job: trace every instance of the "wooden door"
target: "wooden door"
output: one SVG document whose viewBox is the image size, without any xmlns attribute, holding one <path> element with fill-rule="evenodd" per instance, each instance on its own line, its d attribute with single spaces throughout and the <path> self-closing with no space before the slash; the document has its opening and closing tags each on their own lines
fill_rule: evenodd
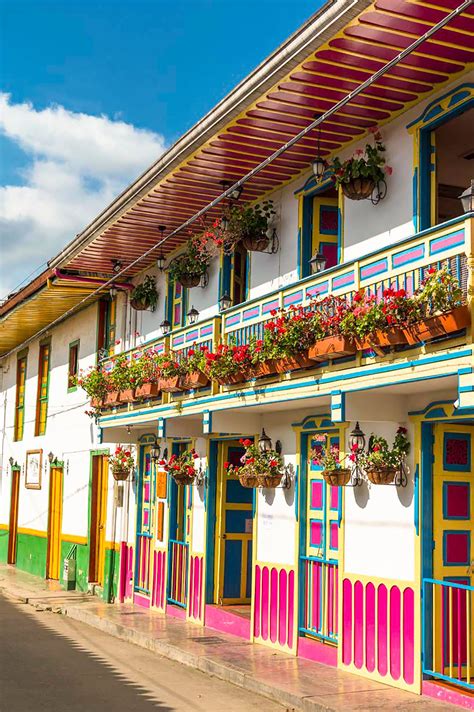
<svg viewBox="0 0 474 712">
<path fill-rule="evenodd" d="M 321 252 L 327 258 L 326 269 L 336 265 L 340 262 L 339 247 L 339 218 L 338 201 L 337 197 L 321 196 L 316 196 L 313 200 L 312 231 L 312 255 Z"/>
<path fill-rule="evenodd" d="M 252 536 L 254 501 L 254 490 L 242 487 L 236 475 L 228 475 L 224 462 L 239 466 L 241 458 L 245 451 L 238 441 L 230 441 L 221 443 L 218 473 L 216 539 L 216 548 L 217 603 L 228 604 L 251 603 L 252 565 Z"/>
<path fill-rule="evenodd" d="M 135 581 L 134 588 L 136 592 L 146 596 L 150 595 L 151 574 L 153 550 L 154 529 L 156 501 L 156 475 L 155 466 L 151 458 L 151 445 L 142 445 L 140 453 L 140 467 L 138 483 L 138 498 L 136 542 Z"/>
<path fill-rule="evenodd" d="M 47 555 L 46 578 L 58 580 L 60 576 L 61 542 L 62 520 L 63 492 L 63 471 L 62 467 L 51 467 L 50 472 L 49 500 L 48 519 L 48 536 Z"/>
<path fill-rule="evenodd" d="M 90 525 L 89 539 L 90 545 L 89 568 L 89 583 L 103 584 L 103 579 L 105 559 L 105 535 L 106 515 L 107 493 L 108 469 L 108 455 L 93 455 L 92 461 L 91 502 Z"/>
<path fill-rule="evenodd" d="M 439 583 L 433 584 L 433 617 L 435 669 L 450 678 L 464 679 L 469 676 L 471 683 L 474 676 L 474 644 L 472 638 L 474 591 L 468 588 L 474 586 L 474 427 L 461 424 L 435 425 L 435 437 L 433 477 L 433 579 Z"/>
<path fill-rule="evenodd" d="M 9 529 L 8 548 L 7 564 L 16 564 L 17 541 L 18 525 L 19 490 L 20 476 L 20 471 L 17 469 L 13 469 L 12 472 L 11 497 L 10 506 Z"/>
</svg>

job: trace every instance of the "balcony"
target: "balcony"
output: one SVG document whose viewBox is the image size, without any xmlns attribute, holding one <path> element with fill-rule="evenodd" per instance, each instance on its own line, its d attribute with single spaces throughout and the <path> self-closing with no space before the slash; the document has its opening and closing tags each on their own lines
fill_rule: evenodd
<svg viewBox="0 0 474 712">
<path fill-rule="evenodd" d="M 171 349 L 179 356 L 196 344 L 211 348 L 221 340 L 243 345 L 253 336 L 260 339 L 273 310 L 307 304 L 312 298 L 329 294 L 349 297 L 361 288 L 381 298 L 385 288 L 404 289 L 411 294 L 419 285 L 429 267 L 447 267 L 460 283 L 465 299 L 472 291 L 473 274 L 469 267 L 469 258 L 473 252 L 470 241 L 474 220 L 471 214 L 424 231 L 391 246 L 309 277 L 271 293 L 228 309 L 222 314 L 198 324 L 173 331 L 169 336 L 149 342 L 127 353 L 133 359 L 147 349 L 161 352 Z M 280 375 L 276 374 L 232 386 L 220 386 L 213 382 L 204 388 L 176 393 L 165 393 L 155 400 L 129 404 L 116 409 L 114 413 L 137 415 L 145 411 L 162 412 L 164 416 L 183 409 L 190 413 L 201 413 L 203 408 L 220 408 L 248 404 L 261 397 L 286 400 L 290 387 L 293 399 L 310 387 L 312 392 L 329 393 L 344 380 L 350 385 L 351 379 L 359 379 L 358 387 L 364 384 L 368 374 L 382 373 L 397 362 L 416 379 L 415 370 L 422 378 L 435 361 L 450 363 L 449 375 L 454 375 L 467 364 L 471 354 L 471 347 L 462 348 L 472 338 L 464 330 L 449 337 L 441 337 L 429 343 L 389 347 L 379 354 L 360 352 L 353 356 L 316 364 L 310 368 Z M 112 366 L 113 358 L 104 362 L 107 369 Z M 102 420 L 106 423 L 110 415 L 104 411 Z"/>
</svg>

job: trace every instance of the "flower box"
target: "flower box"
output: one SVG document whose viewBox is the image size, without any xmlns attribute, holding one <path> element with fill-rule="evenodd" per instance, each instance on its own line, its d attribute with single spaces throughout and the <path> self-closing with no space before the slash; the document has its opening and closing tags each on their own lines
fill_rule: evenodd
<svg viewBox="0 0 474 712">
<path fill-rule="evenodd" d="M 134 402 L 135 400 L 135 390 L 132 388 L 128 389 L 126 389 L 122 391 L 120 391 L 119 395 L 119 399 L 121 403 L 127 403 Z"/>
<path fill-rule="evenodd" d="M 257 486 L 267 488 L 276 488 L 280 483 L 284 473 L 277 473 L 279 474 L 258 475 L 257 480 Z"/>
<path fill-rule="evenodd" d="M 371 483 L 378 485 L 388 484 L 392 483 L 394 479 L 397 472 L 397 468 L 388 466 L 386 467 L 381 467 L 377 468 L 373 467 L 367 470 L 367 477 Z"/>
<path fill-rule="evenodd" d="M 112 472 L 113 476 L 116 481 L 126 481 L 130 474 L 130 470 L 128 468 L 120 467 L 117 466 L 112 468 Z"/>
<path fill-rule="evenodd" d="M 319 340 L 309 349 L 309 357 L 320 361 L 326 358 L 340 358 L 345 356 L 354 355 L 356 352 L 356 346 L 352 340 L 342 335 L 332 335 Z"/>
<path fill-rule="evenodd" d="M 104 399 L 102 398 L 95 397 L 91 399 L 91 407 L 99 410 L 102 405 L 103 407 Z"/>
<path fill-rule="evenodd" d="M 276 373 L 276 367 L 274 359 L 270 359 L 259 363 L 252 367 L 250 374 L 252 378 L 258 378 L 274 374 Z"/>
<path fill-rule="evenodd" d="M 411 345 L 421 342 L 428 341 L 457 332 L 468 327 L 471 321 L 469 307 L 466 305 L 462 305 L 442 314 L 434 316 L 428 317 L 404 330 L 406 340 Z"/>
<path fill-rule="evenodd" d="M 219 377 L 215 377 L 215 380 L 221 385 L 231 385 L 244 382 L 247 378 L 247 375 L 241 371 L 236 371 L 238 372 L 232 374 L 228 374 L 225 376 Z"/>
<path fill-rule="evenodd" d="M 326 483 L 331 486 L 346 486 L 350 482 L 351 476 L 351 470 L 348 468 L 341 468 L 333 470 L 322 470 L 321 473 Z"/>
<path fill-rule="evenodd" d="M 264 252 L 268 247 L 270 239 L 266 234 L 262 233 L 263 234 L 251 234 L 245 235 L 242 239 L 242 243 L 246 250 L 251 251 L 260 252 Z"/>
<path fill-rule="evenodd" d="M 150 398 L 158 396 L 160 391 L 159 384 L 155 382 L 150 382 L 148 383 L 144 383 L 140 386 L 135 389 L 135 397 L 138 399 Z"/>
<path fill-rule="evenodd" d="M 178 486 L 183 486 L 192 485 L 194 482 L 196 477 L 196 473 L 191 475 L 186 472 L 182 471 L 178 471 L 174 472 L 171 472 L 172 477 Z"/>
<path fill-rule="evenodd" d="M 187 389 L 194 389 L 206 386 L 209 382 L 209 378 L 206 374 L 199 370 L 197 370 L 188 374 L 181 379 L 181 384 L 182 388 Z"/>
<path fill-rule="evenodd" d="M 178 392 L 182 390 L 182 386 L 180 384 L 180 375 L 170 377 L 166 378 L 159 378 L 159 386 L 160 390 L 167 393 L 174 392 Z"/>
<path fill-rule="evenodd" d="M 393 327 L 385 330 L 378 330 L 363 339 L 356 339 L 355 341 L 356 345 L 359 350 L 374 349 L 380 355 L 384 355 L 383 352 L 377 351 L 380 348 L 406 344 L 407 340 L 403 328 Z"/>
<path fill-rule="evenodd" d="M 258 488 L 258 478 L 256 475 L 244 474 L 239 474 L 238 477 L 241 485 L 246 488 Z"/>
<path fill-rule="evenodd" d="M 179 278 L 179 282 L 183 288 L 190 288 L 197 287 L 200 283 L 202 278 L 202 274 L 182 274 Z"/>
<path fill-rule="evenodd" d="M 112 391 L 108 392 L 105 398 L 105 405 L 108 406 L 115 405 L 119 403 L 120 401 L 120 392 L 118 391 Z"/>
<path fill-rule="evenodd" d="M 284 358 L 276 359 L 274 363 L 276 372 L 281 374 L 287 372 L 309 367 L 314 366 L 315 362 L 314 358 L 310 358 L 307 352 L 301 352 L 292 356 L 288 356 Z"/>
<path fill-rule="evenodd" d="M 352 180 L 346 183 L 341 183 L 342 190 L 345 196 L 352 200 L 363 200 L 370 197 L 375 187 L 375 183 L 373 179 L 369 178 L 353 178 Z"/>
</svg>

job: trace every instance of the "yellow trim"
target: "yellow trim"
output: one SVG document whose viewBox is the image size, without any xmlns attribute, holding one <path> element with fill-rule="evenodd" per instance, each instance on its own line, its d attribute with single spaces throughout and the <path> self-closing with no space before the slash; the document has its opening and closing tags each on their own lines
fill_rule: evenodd
<svg viewBox="0 0 474 712">
<path fill-rule="evenodd" d="M 105 549 L 108 550 L 112 550 L 119 551 L 120 549 L 120 544 L 116 542 L 107 542 L 106 540 L 105 545 Z"/>
<path fill-rule="evenodd" d="M 87 545 L 89 539 L 85 536 L 74 535 L 66 534 L 62 534 L 62 541 L 67 543 L 83 545 Z"/>
<path fill-rule="evenodd" d="M 33 536 L 44 538 L 47 538 L 47 532 L 45 531 L 38 530 L 31 528 L 22 527 L 18 527 L 18 534 L 21 534 Z"/>
</svg>

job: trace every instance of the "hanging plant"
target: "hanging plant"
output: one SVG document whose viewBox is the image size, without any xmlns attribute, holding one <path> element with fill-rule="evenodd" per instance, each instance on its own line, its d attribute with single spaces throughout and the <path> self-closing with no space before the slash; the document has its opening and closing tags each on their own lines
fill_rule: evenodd
<svg viewBox="0 0 474 712">
<path fill-rule="evenodd" d="M 214 221 L 211 228 L 205 231 L 202 238 L 205 244 L 210 244 L 221 249 L 226 254 L 231 253 L 237 244 L 241 243 L 249 251 L 265 252 L 274 240 L 274 224 L 276 214 L 272 200 L 266 200 L 256 206 L 242 205 L 233 205 L 225 210 L 223 217 Z"/>
<path fill-rule="evenodd" d="M 357 149 L 352 157 L 343 161 L 338 157 L 334 157 L 328 166 L 332 171 L 335 184 L 341 188 L 346 197 L 353 200 L 369 199 L 378 185 L 378 199 L 373 198 L 375 203 L 385 195 L 385 175 L 391 175 L 393 169 L 385 164 L 385 148 L 380 131 L 375 127 L 368 130 L 373 134 L 374 144 L 367 143 L 364 149 Z"/>
<path fill-rule="evenodd" d="M 310 451 L 309 462 L 317 465 L 322 468 L 322 475 L 327 484 L 334 486 L 344 486 L 350 483 L 351 475 L 351 469 L 345 466 L 345 459 L 340 457 L 339 445 L 331 444 L 328 434 L 322 434 L 313 437 L 317 444 Z"/>
<path fill-rule="evenodd" d="M 178 485 L 183 486 L 193 484 L 197 473 L 194 465 L 195 461 L 199 456 L 194 449 L 190 450 L 187 450 L 179 455 L 172 454 L 168 461 L 163 460 L 159 461 L 159 465 L 161 465 L 166 472 L 170 474 Z"/>
<path fill-rule="evenodd" d="M 168 269 L 168 275 L 171 282 L 178 282 L 185 288 L 190 288 L 198 286 L 203 278 L 206 274 L 211 261 L 211 256 L 206 248 L 205 244 L 198 238 L 194 237 L 188 241 L 185 251 L 173 259 L 170 263 Z"/>
<path fill-rule="evenodd" d="M 368 452 L 359 454 L 359 461 L 361 466 L 365 471 L 370 482 L 374 484 L 390 484 L 394 480 L 397 473 L 400 469 L 404 460 L 410 451 L 410 443 L 407 436 L 407 428 L 400 426 L 397 431 L 392 447 L 390 448 L 386 439 L 380 436 L 372 435 L 369 441 Z"/>
<path fill-rule="evenodd" d="M 133 309 L 140 311 L 150 309 L 153 311 L 156 307 L 159 296 L 156 287 L 156 282 L 154 277 L 150 275 L 146 275 L 142 283 L 136 286 L 131 293 L 130 299 L 130 303 Z"/>
<path fill-rule="evenodd" d="M 74 384 L 80 387 L 84 390 L 91 400 L 91 405 L 93 409 L 91 415 L 95 415 L 100 409 L 108 392 L 108 387 L 109 383 L 107 375 L 101 368 L 94 367 L 85 373 L 81 371 L 78 376 L 74 378 Z"/>
<path fill-rule="evenodd" d="M 237 466 L 227 462 L 224 463 L 224 467 L 227 471 L 227 475 L 237 475 L 241 485 L 247 488 L 265 487 L 266 488 L 274 488 L 278 486 L 284 474 L 284 469 L 282 456 L 273 449 L 262 452 L 257 444 L 249 439 L 241 439 L 240 442 L 245 448 L 245 452 L 241 459 L 242 466 Z"/>
<path fill-rule="evenodd" d="M 116 481 L 123 481 L 127 479 L 135 464 L 132 456 L 130 450 L 126 450 L 122 445 L 118 445 L 113 456 L 109 458 L 109 466 L 111 467 L 113 476 Z"/>
</svg>

